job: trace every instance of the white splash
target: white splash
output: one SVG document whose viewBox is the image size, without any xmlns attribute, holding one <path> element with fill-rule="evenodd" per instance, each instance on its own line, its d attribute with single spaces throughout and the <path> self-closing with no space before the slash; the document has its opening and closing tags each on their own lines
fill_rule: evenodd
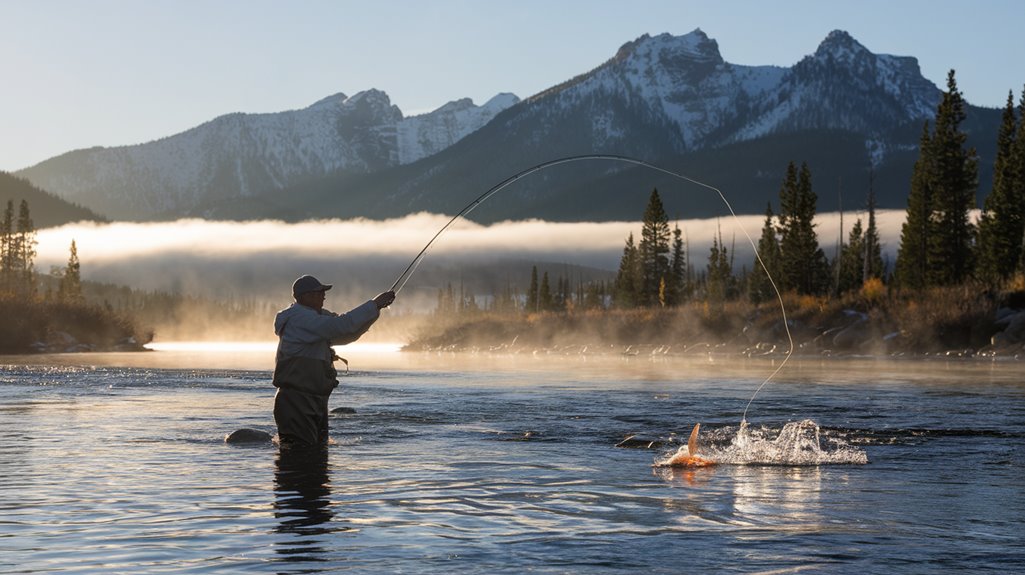
<svg viewBox="0 0 1025 575">
<path fill-rule="evenodd" d="M 807 466 L 845 464 L 852 465 L 868 464 L 866 451 L 848 445 L 843 439 L 834 436 L 824 437 L 818 424 L 814 420 L 806 419 L 796 422 L 788 422 L 774 438 L 772 430 L 765 428 L 751 429 L 745 420 L 735 434 L 731 436 L 732 430 L 728 428 L 717 430 L 703 438 L 700 455 L 719 464 L 738 465 L 760 465 Z M 681 446 L 679 451 L 660 458 L 656 461 L 655 466 L 663 466 L 680 452 L 686 453 L 687 446 Z"/>
</svg>

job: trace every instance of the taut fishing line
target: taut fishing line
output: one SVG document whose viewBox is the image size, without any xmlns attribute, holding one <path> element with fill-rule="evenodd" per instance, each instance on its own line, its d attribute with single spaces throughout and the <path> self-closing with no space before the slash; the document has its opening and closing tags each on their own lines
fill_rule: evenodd
<svg viewBox="0 0 1025 575">
<path fill-rule="evenodd" d="M 482 194 L 466 206 L 437 231 L 392 285 L 391 291 L 400 292 L 411 276 L 419 266 L 431 246 L 454 222 L 464 217 L 480 205 L 503 189 L 522 178 L 532 174 L 558 165 L 581 161 L 593 160 L 622 162 L 645 167 L 705 188 L 714 191 L 722 201 L 754 250 L 757 261 L 766 274 L 778 300 L 789 345 L 786 355 L 777 367 L 758 387 L 745 407 L 742 417 L 742 423 L 746 423 L 746 414 L 751 404 L 762 388 L 782 370 L 792 354 L 794 347 L 782 295 L 759 253 L 756 244 L 743 226 L 734 210 L 722 191 L 715 187 L 684 175 L 638 159 L 620 155 L 606 154 L 588 154 L 561 158 L 544 162 L 526 169 L 500 182 Z"/>
</svg>

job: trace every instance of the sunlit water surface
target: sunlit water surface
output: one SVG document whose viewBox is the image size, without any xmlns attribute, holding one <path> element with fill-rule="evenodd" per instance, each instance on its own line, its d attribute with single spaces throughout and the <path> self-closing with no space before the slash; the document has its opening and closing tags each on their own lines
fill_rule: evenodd
<svg viewBox="0 0 1025 575">
<path fill-rule="evenodd" d="M 1022 572 L 1025 567 L 1025 390 L 1022 364 L 851 361 L 793 362 L 760 393 L 747 415 L 750 437 L 768 447 L 788 425 L 810 419 L 821 463 L 758 463 L 730 458 L 744 407 L 772 365 L 737 359 L 693 362 L 628 358 L 465 357 L 399 354 L 382 347 L 344 350 L 353 369 L 332 398 L 332 406 L 355 409 L 332 417 L 332 444 L 322 452 L 291 452 L 271 444 L 225 445 L 224 435 L 244 426 L 273 432 L 270 346 L 251 349 L 181 347 L 148 353 L 0 358 L 0 573 L 780 573 L 803 572 L 854 573 Z M 652 465 L 677 449 L 700 421 L 707 450 L 731 463 L 696 469 L 659 468 Z M 662 442 L 653 449 L 615 447 L 630 434 Z"/>
</svg>

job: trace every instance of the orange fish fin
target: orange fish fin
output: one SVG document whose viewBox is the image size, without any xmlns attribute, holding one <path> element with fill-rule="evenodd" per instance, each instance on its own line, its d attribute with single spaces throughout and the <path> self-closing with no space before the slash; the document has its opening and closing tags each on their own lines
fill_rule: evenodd
<svg viewBox="0 0 1025 575">
<path fill-rule="evenodd" d="M 699 436 L 700 422 L 694 426 L 688 441 L 688 451 L 690 456 L 693 457 L 697 455 L 699 448 Z"/>
</svg>

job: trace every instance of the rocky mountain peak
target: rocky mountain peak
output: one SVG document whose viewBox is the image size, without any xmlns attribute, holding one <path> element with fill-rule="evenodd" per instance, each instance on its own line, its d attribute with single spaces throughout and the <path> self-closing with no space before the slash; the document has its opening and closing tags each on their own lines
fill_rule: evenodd
<svg viewBox="0 0 1025 575">
<path fill-rule="evenodd" d="M 385 92 L 377 89 L 371 89 L 359 92 L 345 101 L 344 107 L 351 110 L 364 115 L 376 122 L 382 123 L 389 122 L 395 122 L 401 120 L 402 114 L 399 108 L 391 103 L 390 98 Z"/>
<path fill-rule="evenodd" d="M 646 34 L 631 42 L 626 43 L 621 47 L 613 61 L 617 62 L 632 61 L 639 61 L 647 64 L 655 62 L 668 63 L 677 65 L 684 64 L 696 65 L 721 64 L 723 60 L 716 41 L 708 36 L 699 28 L 687 34 L 676 37 L 666 32 L 653 37 Z"/>
<path fill-rule="evenodd" d="M 850 64 L 858 59 L 875 56 L 868 49 L 843 30 L 832 30 L 820 44 L 812 57 L 819 60 L 830 59 L 834 61 Z"/>
<path fill-rule="evenodd" d="M 345 94 L 340 92 L 321 99 L 306 108 L 309 110 L 317 110 L 337 108 L 342 106 L 349 97 Z"/>
</svg>

